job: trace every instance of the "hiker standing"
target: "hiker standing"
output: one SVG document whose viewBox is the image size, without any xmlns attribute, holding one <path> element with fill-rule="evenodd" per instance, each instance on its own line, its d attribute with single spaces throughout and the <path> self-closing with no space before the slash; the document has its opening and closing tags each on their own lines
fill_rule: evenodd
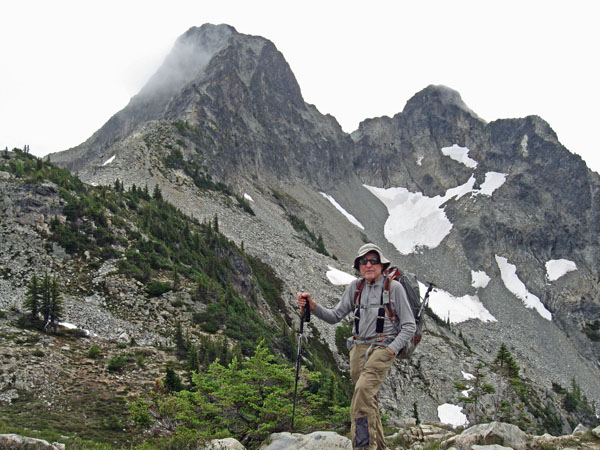
<svg viewBox="0 0 600 450">
<path fill-rule="evenodd" d="M 416 327 L 414 318 L 404 288 L 398 281 L 392 280 L 389 286 L 389 305 L 392 309 L 385 308 L 385 318 L 381 318 L 383 304 L 387 302 L 384 286 L 385 277 L 382 273 L 390 264 L 377 245 L 371 243 L 361 246 L 354 261 L 354 268 L 360 271 L 361 276 L 365 281 L 355 280 L 348 286 L 337 305 L 332 309 L 325 308 L 314 301 L 310 293 L 301 292 L 297 294 L 298 305 L 303 309 L 308 302 L 313 313 L 321 319 L 331 324 L 337 323 L 354 310 L 355 320 L 353 335 L 349 340 L 351 376 L 355 384 L 354 392 L 351 404 L 351 432 L 353 448 L 364 448 L 381 450 L 385 448 L 384 434 L 379 411 L 377 395 L 383 380 L 398 353 L 414 335 Z M 356 299 L 354 294 L 360 289 Z"/>
</svg>

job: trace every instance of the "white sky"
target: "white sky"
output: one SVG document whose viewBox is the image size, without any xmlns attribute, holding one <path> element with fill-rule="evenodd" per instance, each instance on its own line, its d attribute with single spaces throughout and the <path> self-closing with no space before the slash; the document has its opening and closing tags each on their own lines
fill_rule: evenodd
<svg viewBox="0 0 600 450">
<path fill-rule="evenodd" d="M 457 90 L 470 108 L 486 121 L 537 114 L 549 122 L 567 148 L 583 156 L 593 170 L 600 171 L 600 153 L 595 133 L 600 92 L 595 86 L 600 78 L 600 60 L 597 56 L 600 29 L 597 25 L 600 2 L 592 0 L 509 0 L 484 2 L 476 0 L 373 1 L 303 0 L 298 2 L 223 0 L 164 1 L 140 0 L 66 1 L 21 0 L 1 2 L 0 16 L 0 148 L 28 145 L 36 156 L 68 148 L 83 142 L 136 94 L 161 63 L 177 37 L 190 27 L 210 23 L 228 23 L 242 33 L 262 36 L 272 41 L 286 58 L 298 80 L 306 101 L 335 116 L 346 131 L 354 131 L 362 119 L 400 113 L 410 97 L 430 84 L 442 84 Z"/>
</svg>

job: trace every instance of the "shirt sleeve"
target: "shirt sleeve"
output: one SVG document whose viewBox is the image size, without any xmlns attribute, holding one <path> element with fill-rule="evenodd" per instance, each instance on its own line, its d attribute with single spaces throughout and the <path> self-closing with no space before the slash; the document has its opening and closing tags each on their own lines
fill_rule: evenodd
<svg viewBox="0 0 600 450">
<path fill-rule="evenodd" d="M 391 298 L 398 318 L 399 333 L 389 346 L 389 348 L 397 354 L 414 336 L 416 329 L 415 319 L 404 288 L 400 282 L 393 280 L 390 289 Z"/>
<path fill-rule="evenodd" d="M 313 312 L 317 317 L 328 323 L 333 324 L 340 322 L 348 313 L 352 311 L 353 305 L 353 296 L 355 289 L 356 281 L 353 281 L 346 289 L 340 300 L 335 307 L 331 309 L 324 307 L 317 303 L 317 304 Z"/>
</svg>

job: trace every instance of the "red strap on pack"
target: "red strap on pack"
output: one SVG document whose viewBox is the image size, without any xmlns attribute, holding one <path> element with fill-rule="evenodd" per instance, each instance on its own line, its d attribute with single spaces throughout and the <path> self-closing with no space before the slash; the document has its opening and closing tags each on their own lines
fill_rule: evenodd
<svg viewBox="0 0 600 450">
<path fill-rule="evenodd" d="M 360 301 L 360 297 L 363 287 L 364 289 L 365 280 L 366 279 L 362 278 L 358 281 L 354 296 L 354 304 L 355 310 L 358 306 Z"/>
</svg>

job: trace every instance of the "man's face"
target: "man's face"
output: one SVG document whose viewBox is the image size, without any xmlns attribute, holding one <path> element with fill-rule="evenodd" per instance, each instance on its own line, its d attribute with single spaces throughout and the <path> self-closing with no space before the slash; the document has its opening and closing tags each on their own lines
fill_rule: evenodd
<svg viewBox="0 0 600 450">
<path fill-rule="evenodd" d="M 369 252 L 363 257 L 359 260 L 359 269 L 361 274 L 365 279 L 368 283 L 372 283 L 378 280 L 382 276 L 383 266 L 379 261 L 379 257 L 378 253 L 374 252 Z M 371 263 L 374 260 L 376 260 L 376 264 Z"/>
</svg>

